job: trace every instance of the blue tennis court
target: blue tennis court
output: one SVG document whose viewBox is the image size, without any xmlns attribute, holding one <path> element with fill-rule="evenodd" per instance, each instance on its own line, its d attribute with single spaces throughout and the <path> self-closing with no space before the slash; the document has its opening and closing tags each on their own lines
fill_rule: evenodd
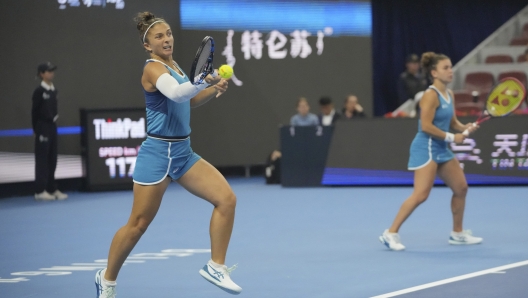
<svg viewBox="0 0 528 298">
<path fill-rule="evenodd" d="M 238 263 L 238 268 L 230 276 L 244 289 L 241 295 L 251 297 L 527 297 L 528 241 L 527 233 L 528 187 L 470 187 L 464 225 L 485 240 L 481 245 L 462 247 L 447 245 L 451 225 L 450 190 L 444 187 L 434 188 L 428 201 L 417 209 L 399 232 L 407 249 L 402 252 L 388 251 L 378 240 L 378 236 L 389 226 L 401 203 L 411 192 L 411 187 L 343 187 L 287 188 L 265 185 L 261 178 L 234 178 L 229 180 L 238 197 L 236 221 L 227 260 L 228 266 Z M 95 297 L 94 275 L 97 269 L 104 267 L 110 242 L 117 229 L 127 221 L 131 207 L 132 195 L 130 191 L 71 193 L 67 201 L 37 202 L 31 197 L 0 199 L 0 297 Z M 167 192 L 158 215 L 127 261 L 118 279 L 118 297 L 225 297 L 231 296 L 202 279 L 197 271 L 209 260 L 208 226 L 212 206 L 173 184 Z"/>
</svg>

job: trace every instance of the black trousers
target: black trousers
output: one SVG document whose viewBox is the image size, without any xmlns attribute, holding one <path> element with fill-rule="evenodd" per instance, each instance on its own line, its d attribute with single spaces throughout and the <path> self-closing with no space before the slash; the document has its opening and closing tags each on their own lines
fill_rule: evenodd
<svg viewBox="0 0 528 298">
<path fill-rule="evenodd" d="M 40 193 L 45 190 L 50 193 L 56 192 L 55 173 L 57 162 L 58 149 L 57 142 L 57 128 L 55 123 L 38 123 L 36 128 L 35 145 L 35 192 Z"/>
</svg>

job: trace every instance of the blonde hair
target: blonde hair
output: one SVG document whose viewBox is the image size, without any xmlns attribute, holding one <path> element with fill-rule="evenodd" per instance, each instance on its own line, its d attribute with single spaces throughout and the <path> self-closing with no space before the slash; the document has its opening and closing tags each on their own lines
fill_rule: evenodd
<svg viewBox="0 0 528 298">
<path fill-rule="evenodd" d="M 296 107 L 298 107 L 300 103 L 304 101 L 305 103 L 306 101 L 307 105 L 310 105 L 308 104 L 308 100 L 304 97 L 299 97 L 298 101 L 297 102 Z"/>
</svg>

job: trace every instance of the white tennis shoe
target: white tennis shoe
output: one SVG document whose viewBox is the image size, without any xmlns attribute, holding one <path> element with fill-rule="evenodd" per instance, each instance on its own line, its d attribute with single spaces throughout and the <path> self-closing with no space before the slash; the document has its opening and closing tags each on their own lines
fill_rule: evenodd
<svg viewBox="0 0 528 298">
<path fill-rule="evenodd" d="M 456 232 L 452 231 L 448 243 L 454 245 L 467 245 L 478 244 L 482 242 L 484 238 L 473 236 L 471 230 L 464 230 L 461 232 Z"/>
<path fill-rule="evenodd" d="M 63 194 L 60 190 L 56 190 L 55 192 L 50 195 L 54 196 L 57 200 L 64 200 L 68 198 L 68 195 L 64 193 Z"/>
<path fill-rule="evenodd" d="M 242 288 L 233 282 L 230 277 L 230 273 L 236 268 L 236 264 L 228 269 L 226 265 L 223 265 L 219 268 L 213 264 L 209 261 L 203 268 L 199 270 L 200 275 L 213 284 L 217 286 L 221 289 L 231 294 L 238 295 L 242 290 Z"/>
<path fill-rule="evenodd" d="M 51 194 L 44 190 L 43 192 L 39 193 L 34 194 L 35 200 L 47 201 L 51 201 L 56 199 L 56 197 L 52 194 Z"/>
<path fill-rule="evenodd" d="M 106 270 L 106 268 L 104 269 L 98 270 L 95 276 L 95 283 L 97 292 L 96 297 L 97 298 L 115 298 L 116 296 L 116 291 L 115 286 L 106 286 L 103 281 L 104 274 Z"/>
<path fill-rule="evenodd" d="M 401 243 L 400 237 L 398 233 L 389 233 L 388 229 L 383 232 L 382 236 L 379 237 L 380 242 L 387 246 L 390 249 L 396 251 L 404 250 L 405 246 Z"/>
</svg>

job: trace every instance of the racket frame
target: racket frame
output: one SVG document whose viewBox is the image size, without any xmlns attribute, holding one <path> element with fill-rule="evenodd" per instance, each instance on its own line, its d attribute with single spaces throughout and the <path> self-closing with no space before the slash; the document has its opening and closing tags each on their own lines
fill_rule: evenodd
<svg viewBox="0 0 528 298">
<path fill-rule="evenodd" d="M 202 41 L 200 46 L 197 51 L 191 67 L 190 77 L 189 78 L 192 84 L 197 85 L 202 84 L 206 76 L 214 71 L 213 67 L 214 51 L 215 47 L 214 40 L 211 36 L 206 36 Z M 198 79 L 195 82 L 195 78 L 199 75 L 195 72 L 197 71 L 197 64 L 203 51 L 208 42 L 211 42 L 211 47 L 208 59 L 207 58 L 206 66 L 204 70 L 200 75 Z"/>
<path fill-rule="evenodd" d="M 492 87 L 488 93 L 484 107 L 484 111 L 480 114 L 478 118 L 473 124 L 474 127 L 492 118 L 498 118 L 506 116 L 510 114 L 518 108 L 526 98 L 526 89 L 524 85 L 517 79 L 513 77 L 505 77 L 498 82 Z M 490 114 L 487 108 L 487 103 L 490 99 L 490 97 L 498 86 L 502 83 L 507 80 L 511 80 L 516 82 L 522 88 L 523 96 L 519 101 L 517 105 L 509 112 L 499 116 L 494 116 Z M 469 132 L 467 128 L 463 133 L 463 135 L 468 136 Z"/>
<path fill-rule="evenodd" d="M 497 118 L 506 116 L 510 114 L 514 111 L 521 105 L 524 100 L 526 96 L 526 90 L 524 85 L 517 79 L 513 77 L 506 77 L 502 79 L 498 82 L 498 83 L 494 85 L 492 89 L 489 91 L 488 96 L 485 103 L 485 110 L 477 120 L 476 123 L 479 124 L 491 118 Z M 523 93 L 523 98 L 521 98 L 515 107 L 509 112 L 499 116 L 494 116 L 490 114 L 487 108 L 487 104 L 490 99 L 490 97 L 499 85 L 507 80 L 511 80 L 516 82 L 519 86 L 521 86 Z M 485 117 L 481 119 L 482 115 L 483 116 Z"/>
</svg>

